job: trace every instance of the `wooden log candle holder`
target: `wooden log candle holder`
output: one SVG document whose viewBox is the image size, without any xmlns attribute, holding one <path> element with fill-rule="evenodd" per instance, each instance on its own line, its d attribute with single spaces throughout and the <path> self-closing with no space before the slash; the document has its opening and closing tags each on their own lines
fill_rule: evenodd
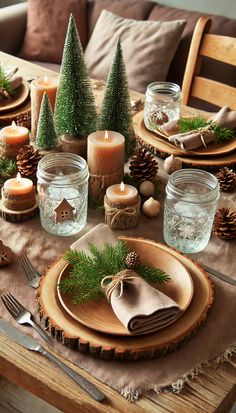
<svg viewBox="0 0 236 413">
<path fill-rule="evenodd" d="M 132 203 L 115 203 L 109 200 L 107 196 L 104 197 L 105 217 L 105 222 L 113 229 L 118 229 L 122 230 L 132 228 L 137 225 L 140 213 L 140 209 L 141 199 L 139 195 L 136 200 Z"/>
<path fill-rule="evenodd" d="M 59 143 L 60 151 L 63 152 L 76 154 L 86 159 L 87 159 L 87 136 L 82 136 L 84 137 L 77 138 L 68 134 L 63 134 L 65 135 L 60 136 L 60 145 Z"/>
</svg>

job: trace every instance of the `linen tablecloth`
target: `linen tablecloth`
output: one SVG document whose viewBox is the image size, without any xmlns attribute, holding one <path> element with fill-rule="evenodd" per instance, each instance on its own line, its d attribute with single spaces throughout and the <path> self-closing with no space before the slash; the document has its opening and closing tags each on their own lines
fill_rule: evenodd
<svg viewBox="0 0 236 413">
<path fill-rule="evenodd" d="M 54 347 L 55 351 L 77 364 L 130 399 L 135 399 L 139 394 L 146 390 L 152 389 L 158 392 L 164 388 L 173 391 L 181 390 L 185 382 L 193 378 L 199 371 L 204 372 L 204 366 L 210 364 L 214 366 L 228 358 L 236 349 L 235 307 L 236 297 L 236 287 L 232 286 L 212 277 L 215 291 L 215 301 L 204 323 L 199 329 L 196 335 L 187 342 L 182 344 L 177 351 L 159 358 L 145 361 L 107 361 L 95 359 L 89 355 L 76 352 L 55 341 Z M 25 251 L 36 268 L 42 272 L 48 266 L 73 243 L 80 237 L 100 222 L 104 222 L 103 212 L 96 210 L 90 210 L 86 227 L 77 236 L 67 237 L 60 237 L 48 234 L 41 227 L 39 217 L 20 224 L 11 224 L 0 219 L 0 238 L 6 244 L 11 247 L 15 254 L 13 263 L 8 266 L 0 268 L 0 290 L 10 291 L 28 308 L 30 309 L 38 320 L 37 308 L 34 290 L 26 284 L 23 273 L 17 260 L 17 255 Z M 235 264 L 236 241 L 223 241 L 213 235 L 208 245 L 204 251 L 190 256 L 195 260 L 219 270 L 236 279 Z M 150 219 L 142 215 L 138 227 L 127 231 L 116 231 L 117 235 L 122 234 L 146 237 L 163 243 L 162 227 L 163 217 L 163 211 L 157 218 Z M 163 205 L 165 184 L 168 176 L 161 170 L 158 174 L 158 198 Z M 236 192 L 221 194 L 220 206 L 228 206 L 235 207 Z M 0 316 L 16 325 L 15 322 L 7 312 L 2 303 L 0 303 Z M 18 326 L 23 331 L 41 340 L 31 328 Z"/>
</svg>

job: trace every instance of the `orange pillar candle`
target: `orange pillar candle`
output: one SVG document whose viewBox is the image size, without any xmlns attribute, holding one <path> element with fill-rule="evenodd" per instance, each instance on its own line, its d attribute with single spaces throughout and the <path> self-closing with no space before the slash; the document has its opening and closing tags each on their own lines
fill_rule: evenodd
<svg viewBox="0 0 236 413">
<path fill-rule="evenodd" d="M 5 127 L 0 130 L 0 144 L 2 155 L 12 158 L 16 157 L 21 147 L 28 144 L 29 142 L 29 131 L 26 127 L 16 125 L 14 121 L 13 120 L 12 125 L 10 125 Z"/>
<path fill-rule="evenodd" d="M 53 111 L 54 109 L 56 96 L 58 84 L 58 79 L 56 78 L 44 76 L 43 78 L 37 78 L 31 82 L 31 128 L 32 136 L 34 137 L 36 136 L 37 126 L 39 115 L 41 104 L 44 92 L 47 92 Z"/>
<path fill-rule="evenodd" d="M 106 191 L 106 195 L 109 201 L 115 204 L 125 204 L 127 205 L 132 204 L 137 201 L 138 197 L 138 193 L 137 189 L 133 186 L 125 184 L 122 181 L 121 184 L 116 184 L 109 187 Z"/>
<path fill-rule="evenodd" d="M 25 195 L 30 193 L 31 191 L 32 193 L 33 183 L 30 179 L 21 177 L 20 173 L 18 173 L 16 178 L 12 178 L 7 180 L 4 184 L 4 189 L 8 194 L 15 195 Z"/>
<path fill-rule="evenodd" d="M 6 180 L 2 189 L 2 196 L 3 204 L 8 210 L 15 211 L 20 211 L 29 209 L 35 206 L 36 202 L 36 196 L 35 189 L 31 180 L 27 178 L 22 178 L 19 172 L 16 178 L 13 178 Z"/>
<path fill-rule="evenodd" d="M 124 153 L 125 141 L 124 136 L 117 132 L 109 131 L 96 131 L 88 136 L 88 151 L 87 156 L 89 172 L 93 175 L 102 175 L 102 176 L 116 173 L 119 171 L 124 171 Z"/>
</svg>

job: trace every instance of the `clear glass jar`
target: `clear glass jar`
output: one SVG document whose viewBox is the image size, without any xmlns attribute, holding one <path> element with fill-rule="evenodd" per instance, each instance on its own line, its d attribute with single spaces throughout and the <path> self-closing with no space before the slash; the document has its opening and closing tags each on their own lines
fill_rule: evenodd
<svg viewBox="0 0 236 413">
<path fill-rule="evenodd" d="M 145 96 L 144 119 L 145 126 L 152 131 L 158 130 L 159 126 L 172 120 L 178 119 L 180 115 L 181 91 L 180 86 L 174 83 L 168 82 L 154 82 L 148 85 Z"/>
<path fill-rule="evenodd" d="M 39 200 L 40 215 L 42 227 L 47 231 L 53 234 L 64 236 L 72 235 L 79 232 L 85 225 L 87 221 L 88 185 L 88 171 L 87 162 L 81 157 L 77 155 L 69 153 L 55 153 L 44 156 L 40 161 L 38 165 L 37 176 L 38 181 L 37 184 Z"/>
<path fill-rule="evenodd" d="M 183 252 L 192 253 L 198 252 L 204 249 L 208 243 L 211 233 L 212 226 L 219 196 L 219 181 L 211 174 L 202 170 L 192 169 L 183 169 L 173 173 L 169 178 L 166 188 L 166 195 L 164 211 L 164 239 L 167 244 Z"/>
</svg>

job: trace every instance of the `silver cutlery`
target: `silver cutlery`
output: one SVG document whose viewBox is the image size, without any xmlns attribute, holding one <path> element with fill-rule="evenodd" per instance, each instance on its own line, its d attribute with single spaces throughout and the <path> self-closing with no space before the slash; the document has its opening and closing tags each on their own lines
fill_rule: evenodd
<svg viewBox="0 0 236 413">
<path fill-rule="evenodd" d="M 19 261 L 24 272 L 25 277 L 27 282 L 31 287 L 36 288 L 39 286 L 40 276 L 40 275 L 35 268 L 34 268 L 26 254 L 22 254 L 18 256 Z"/>
<path fill-rule="evenodd" d="M 224 274 L 205 265 L 200 264 L 201 266 L 204 270 L 212 275 L 213 275 L 225 282 L 232 285 L 236 286 L 236 280 L 235 280 Z"/>
<path fill-rule="evenodd" d="M 106 396 L 92 383 L 83 377 L 65 364 L 59 359 L 39 344 L 37 340 L 23 333 L 13 326 L 4 320 L 0 318 L 0 332 L 8 336 L 11 340 L 32 351 L 38 352 L 45 357 L 54 364 L 63 370 L 65 374 L 71 378 L 75 382 L 83 388 L 86 392 L 88 394 L 98 401 L 104 400 Z"/>
<path fill-rule="evenodd" d="M 26 324 L 31 325 L 46 342 L 51 346 L 53 342 L 51 338 L 46 333 L 38 324 L 34 322 L 33 317 L 30 311 L 29 311 L 10 293 L 2 293 L 1 296 L 2 301 L 6 308 L 12 316 L 18 323 L 23 325 Z"/>
</svg>

